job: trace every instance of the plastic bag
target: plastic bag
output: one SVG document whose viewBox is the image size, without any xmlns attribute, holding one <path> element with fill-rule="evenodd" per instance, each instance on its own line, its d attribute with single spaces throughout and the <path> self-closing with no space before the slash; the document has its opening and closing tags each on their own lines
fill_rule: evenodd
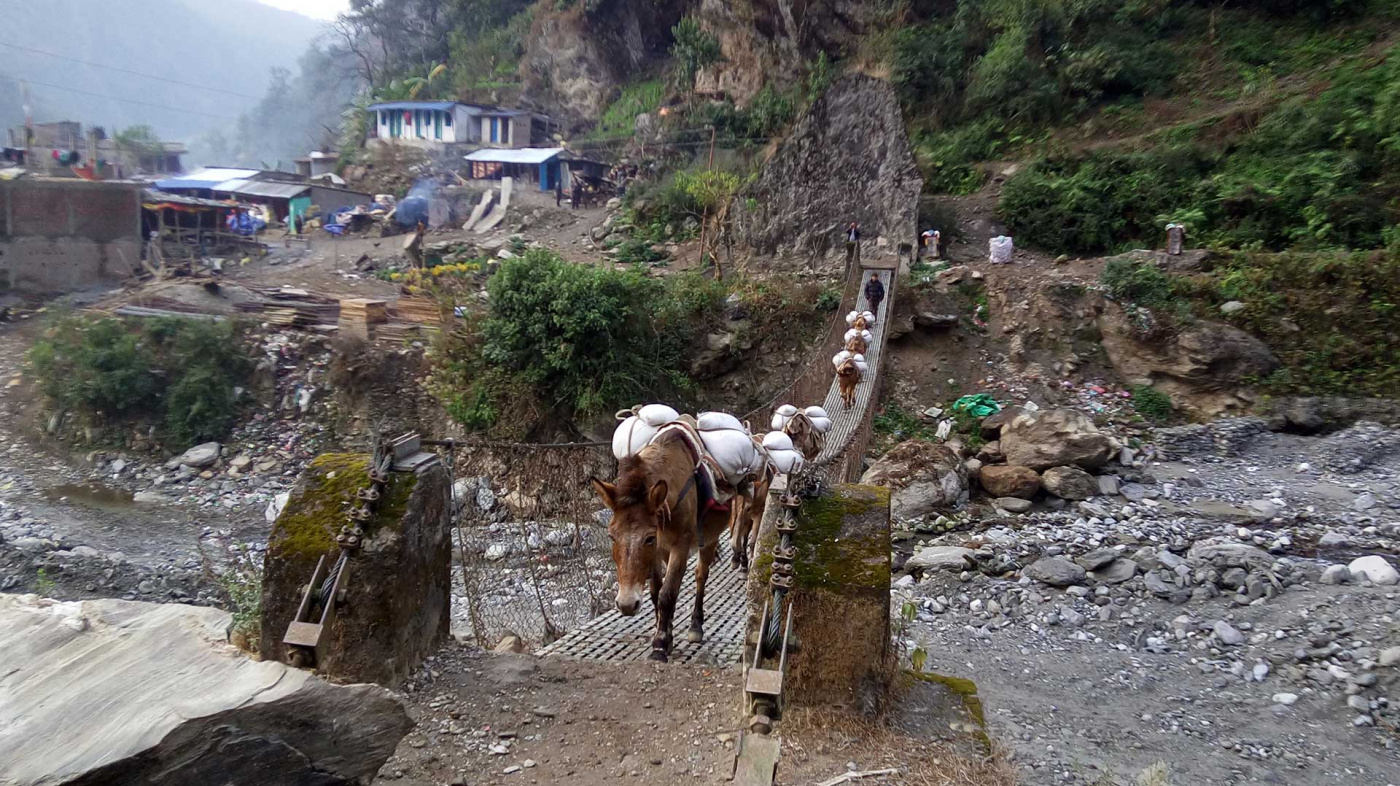
<svg viewBox="0 0 1400 786">
<path fill-rule="evenodd" d="M 962 397 L 956 400 L 952 406 L 953 412 L 962 412 L 980 418 L 985 418 L 1001 410 L 1001 406 L 989 394 L 975 394 Z"/>
<path fill-rule="evenodd" d="M 1000 264 L 1010 262 L 1014 249 L 1014 245 L 1013 238 L 1008 236 L 998 236 L 989 240 L 990 262 Z"/>
</svg>

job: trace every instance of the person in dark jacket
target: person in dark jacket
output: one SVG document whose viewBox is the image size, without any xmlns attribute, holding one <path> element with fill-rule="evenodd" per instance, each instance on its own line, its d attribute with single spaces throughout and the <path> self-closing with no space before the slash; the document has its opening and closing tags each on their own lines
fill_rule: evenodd
<svg viewBox="0 0 1400 786">
<path fill-rule="evenodd" d="M 864 293 L 867 301 L 869 310 L 873 313 L 878 314 L 879 307 L 885 295 L 885 289 L 877 274 L 872 272 L 871 276 L 864 289 Z"/>
</svg>

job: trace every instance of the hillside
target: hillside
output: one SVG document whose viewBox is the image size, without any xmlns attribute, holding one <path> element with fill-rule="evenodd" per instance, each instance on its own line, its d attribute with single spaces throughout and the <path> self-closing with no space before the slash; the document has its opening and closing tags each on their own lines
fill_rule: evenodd
<svg viewBox="0 0 1400 786">
<path fill-rule="evenodd" d="M 43 3 L 13 3 L 8 6 L 0 44 L 0 123 L 9 126 L 22 120 L 16 81 L 29 79 L 38 121 L 70 119 L 113 128 L 147 123 L 167 138 L 185 140 L 222 125 L 232 125 L 240 113 L 254 105 L 268 85 L 270 68 L 292 68 L 322 27 L 320 22 L 250 0 L 226 0 L 217 3 L 200 0 L 53 0 Z M 111 66 L 216 89 L 198 89 L 74 61 Z M 37 52 L 64 55 L 64 60 Z"/>
</svg>

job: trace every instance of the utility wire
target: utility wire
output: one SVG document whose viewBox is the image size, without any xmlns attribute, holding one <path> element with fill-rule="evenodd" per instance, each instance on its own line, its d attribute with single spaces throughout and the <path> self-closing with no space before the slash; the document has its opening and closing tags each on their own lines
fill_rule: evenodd
<svg viewBox="0 0 1400 786">
<path fill-rule="evenodd" d="M 167 106 L 166 105 L 125 98 L 87 91 L 60 85 L 22 78 L 0 72 L 0 77 L 42 86 L 94 97 L 135 104 L 160 109 L 228 120 L 237 120 L 236 117 Z"/>
<path fill-rule="evenodd" d="M 210 86 L 191 83 L 120 67 L 96 63 L 55 53 L 0 41 L 1 46 L 69 61 L 92 67 L 124 73 L 192 88 L 221 93 L 259 101 L 260 97 Z"/>
</svg>

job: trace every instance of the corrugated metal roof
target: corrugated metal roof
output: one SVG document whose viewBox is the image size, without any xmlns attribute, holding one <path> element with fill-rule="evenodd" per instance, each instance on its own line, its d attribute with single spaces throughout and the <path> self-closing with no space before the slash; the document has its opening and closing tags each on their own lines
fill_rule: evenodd
<svg viewBox="0 0 1400 786">
<path fill-rule="evenodd" d="M 191 197 L 159 191 L 154 189 L 146 188 L 143 192 L 143 204 L 164 203 L 178 204 L 189 206 L 229 208 L 234 206 L 227 202 Z"/>
<path fill-rule="evenodd" d="M 233 179 L 218 184 L 211 189 L 217 192 L 224 192 L 242 195 L 272 198 L 294 198 L 309 190 L 311 185 L 304 183 L 293 183 L 239 179 Z"/>
<path fill-rule="evenodd" d="M 205 168 L 172 178 L 166 178 L 155 182 L 156 186 L 164 190 L 175 189 L 187 189 L 210 188 L 225 181 L 233 179 L 244 179 L 256 176 L 260 170 L 248 169 L 222 168 Z"/>
<path fill-rule="evenodd" d="M 383 110 L 446 110 L 458 105 L 459 102 L 445 101 L 395 101 L 371 104 L 367 108 L 372 111 Z"/>
<path fill-rule="evenodd" d="M 562 152 L 564 148 L 524 148 L 522 149 L 484 149 L 475 151 L 465 156 L 466 161 L 478 162 L 498 163 L 539 164 L 554 158 Z"/>
</svg>

